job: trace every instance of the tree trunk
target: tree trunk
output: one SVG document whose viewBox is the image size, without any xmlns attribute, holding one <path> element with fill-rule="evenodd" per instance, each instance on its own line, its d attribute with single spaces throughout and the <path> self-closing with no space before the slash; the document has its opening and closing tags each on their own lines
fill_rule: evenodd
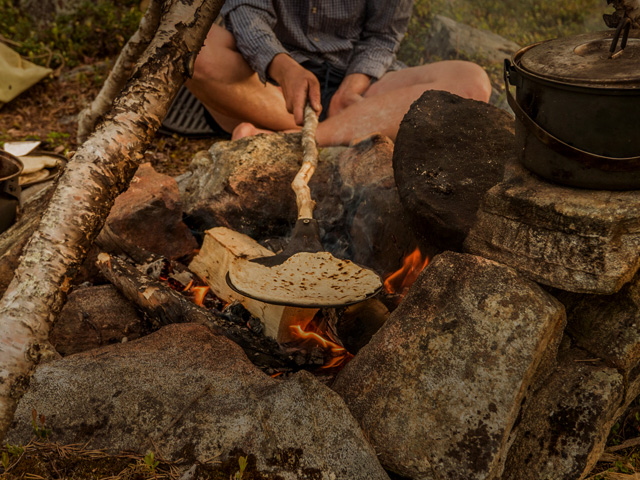
<svg viewBox="0 0 640 480">
<path fill-rule="evenodd" d="M 195 58 L 214 19 L 221 8 L 223 0 L 166 0 L 158 30 L 141 59 L 126 87 L 91 137 L 83 144 L 68 165 L 38 228 L 25 248 L 21 262 L 0 303 L 0 439 L 4 439 L 13 417 L 17 402 L 24 392 L 40 355 L 40 345 L 47 341 L 50 327 L 64 300 L 72 279 L 104 222 L 117 195 L 126 189 L 137 168 L 143 152 L 161 123 L 172 100 L 192 69 Z"/>
<path fill-rule="evenodd" d="M 121 52 L 114 66 L 98 94 L 91 104 L 79 113 L 78 129 L 77 136 L 80 143 L 85 141 L 92 132 L 99 118 L 108 112 L 115 98 L 123 89 L 141 55 L 149 45 L 158 28 L 162 11 L 162 0 L 151 0 L 138 29 L 128 41 Z"/>
</svg>

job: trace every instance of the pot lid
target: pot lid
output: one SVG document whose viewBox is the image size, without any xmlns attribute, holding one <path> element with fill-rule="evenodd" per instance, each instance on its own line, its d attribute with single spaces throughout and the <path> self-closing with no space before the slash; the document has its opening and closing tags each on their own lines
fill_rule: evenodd
<svg viewBox="0 0 640 480">
<path fill-rule="evenodd" d="M 624 53 L 614 58 L 609 58 L 609 50 L 614 34 L 614 30 L 609 30 L 550 40 L 524 48 L 514 55 L 514 63 L 519 64 L 522 69 L 540 77 L 565 83 L 600 88 L 640 88 L 640 33 L 632 29 Z"/>
</svg>

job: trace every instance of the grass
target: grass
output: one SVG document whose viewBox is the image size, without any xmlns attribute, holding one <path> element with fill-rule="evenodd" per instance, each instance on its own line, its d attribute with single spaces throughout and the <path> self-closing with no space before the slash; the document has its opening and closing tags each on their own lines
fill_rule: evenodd
<svg viewBox="0 0 640 480">
<path fill-rule="evenodd" d="M 556 0 L 416 0 L 408 31 L 398 56 L 409 65 L 415 65 L 429 61 L 424 52 L 424 43 L 428 37 L 430 25 L 434 15 L 438 14 L 450 17 L 457 21 L 477 28 L 491 31 L 523 46 L 543 40 L 592 31 L 607 29 L 602 20 L 602 13 L 609 13 L 605 6 L 604 0 L 564 0 L 560 2 Z"/>
<path fill-rule="evenodd" d="M 25 13 L 19 4 L 19 0 L 0 0 L 0 35 L 10 42 L 11 46 L 22 55 L 40 65 L 55 68 L 66 66 L 72 67 L 117 55 L 127 40 L 136 30 L 142 15 L 138 0 L 109 1 L 105 0 L 85 0 L 73 14 L 59 14 L 51 24 L 40 25 Z"/>
</svg>

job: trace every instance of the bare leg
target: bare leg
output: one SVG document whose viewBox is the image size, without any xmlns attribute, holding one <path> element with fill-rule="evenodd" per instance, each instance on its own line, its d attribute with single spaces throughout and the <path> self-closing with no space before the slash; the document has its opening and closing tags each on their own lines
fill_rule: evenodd
<svg viewBox="0 0 640 480">
<path fill-rule="evenodd" d="M 297 128 L 292 115 L 287 112 L 282 93 L 275 85 L 269 84 L 264 85 L 236 49 L 234 38 L 227 30 L 217 25 L 213 25 L 196 60 L 194 75 L 186 84 L 189 89 L 208 109 L 214 118 L 226 131 L 231 132 L 242 122 L 248 122 L 260 128 L 279 131 Z"/>
<path fill-rule="evenodd" d="M 482 68 L 470 62 L 454 61 L 444 61 L 385 74 L 379 81 L 374 83 L 365 93 L 362 100 L 353 104 L 336 114 L 328 118 L 318 126 L 317 135 L 319 145 L 349 144 L 353 139 L 360 138 L 375 132 L 379 132 L 395 140 L 400 123 L 412 103 L 416 100 L 427 90 L 445 90 L 463 97 L 487 102 L 490 96 L 491 88 L 488 77 Z"/>
</svg>

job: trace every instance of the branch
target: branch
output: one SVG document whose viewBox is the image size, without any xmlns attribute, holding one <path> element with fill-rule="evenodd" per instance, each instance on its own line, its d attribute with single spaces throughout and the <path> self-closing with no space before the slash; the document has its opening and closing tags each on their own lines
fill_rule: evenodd
<svg viewBox="0 0 640 480">
<path fill-rule="evenodd" d="M 151 0 L 136 32 L 128 41 L 121 52 L 114 66 L 98 94 L 91 104 L 80 113 L 78 119 L 78 131 L 77 135 L 79 143 L 84 142 L 93 130 L 99 118 L 107 113 L 117 95 L 121 92 L 131 75 L 138 60 L 150 43 L 158 28 L 161 15 L 161 0 Z"/>
<path fill-rule="evenodd" d="M 41 347 L 47 340 L 51 325 L 61 307 L 72 280 L 104 222 L 118 194 L 125 190 L 136 170 L 144 152 L 158 128 L 179 88 L 191 72 L 194 60 L 214 19 L 221 8 L 222 0 L 166 0 L 164 13 L 155 36 L 142 56 L 125 89 L 116 99 L 111 110 L 68 164 L 38 228 L 25 248 L 21 262 L 0 303 L 0 439 L 4 438 L 11 422 L 18 401 L 26 389 L 31 374 L 39 360 Z"/>
</svg>

